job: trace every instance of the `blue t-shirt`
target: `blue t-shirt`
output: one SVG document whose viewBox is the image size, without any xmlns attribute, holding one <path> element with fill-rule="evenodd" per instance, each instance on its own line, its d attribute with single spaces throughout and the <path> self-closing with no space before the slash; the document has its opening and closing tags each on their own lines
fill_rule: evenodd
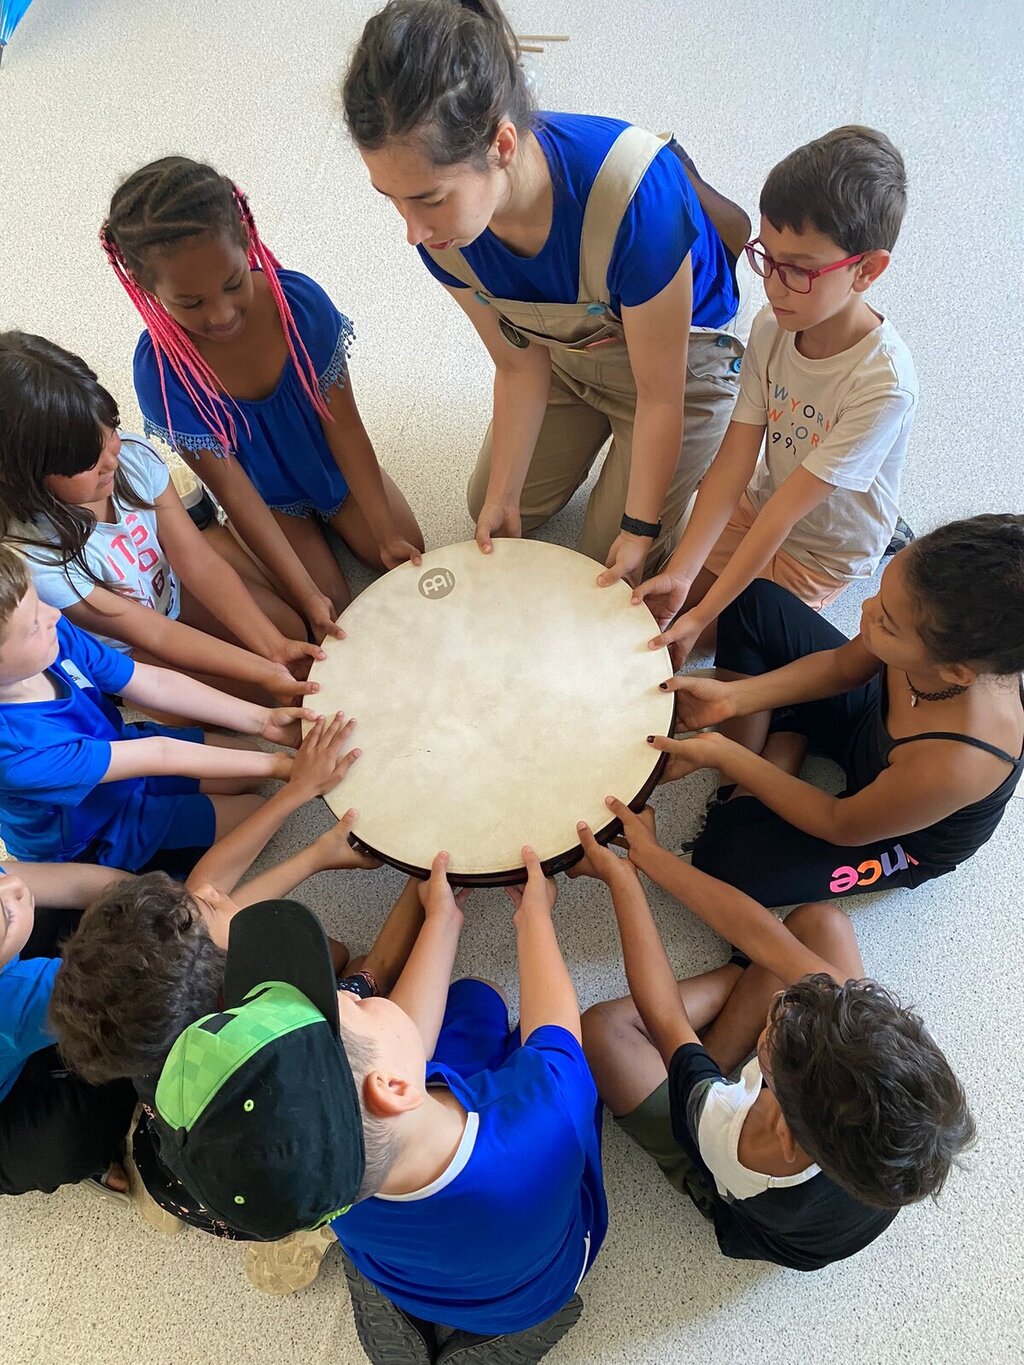
<svg viewBox="0 0 1024 1365">
<path fill-rule="evenodd" d="M 291 515 L 333 515 L 343 503 L 349 488 L 325 439 L 320 420 L 304 389 L 290 354 L 271 395 L 259 400 L 232 400 L 227 404 L 236 424 L 237 449 L 234 454 L 266 505 Z M 134 382 L 146 433 L 181 451 L 211 450 L 222 455 L 218 440 L 167 363 L 164 367 L 167 407 L 161 389 L 159 367 L 148 330 L 139 338 L 134 359 Z M 321 286 L 301 273 L 280 269 L 277 274 L 299 334 L 311 359 L 321 395 L 347 381 L 347 354 L 354 335 L 351 321 L 339 312 Z"/>
<path fill-rule="evenodd" d="M 110 764 L 112 742 L 137 737 L 137 728 L 126 723 L 104 692 L 118 693 L 128 684 L 136 667 L 131 658 L 112 650 L 62 617 L 57 624 L 58 656 L 48 673 L 58 687 L 54 700 L 0 705 L 0 834 L 13 856 L 32 861 L 72 861 L 96 840 L 102 842 L 94 860 L 113 866 L 136 868 L 144 865 L 161 845 L 174 814 L 173 805 L 147 798 L 147 778 L 134 778 L 100 784 Z"/>
<path fill-rule="evenodd" d="M 667 145 L 651 162 L 622 220 L 611 258 L 607 279 L 612 311 L 620 317 L 622 306 L 639 306 L 657 295 L 674 277 L 689 251 L 693 275 L 693 326 L 722 327 L 733 317 L 739 304 L 729 256 L 715 227 L 704 212 L 677 156 Z M 613 142 L 628 124 L 624 121 L 600 116 L 541 113 L 534 130 L 552 173 L 553 215 L 549 237 L 537 255 L 526 259 L 510 250 L 488 229 L 461 251 L 484 287 L 496 297 L 532 302 L 575 303 L 579 292 L 579 257 L 585 207 L 592 185 Z M 465 287 L 435 263 L 423 247 L 417 247 L 427 267 L 441 282 L 456 288 Z"/>
<path fill-rule="evenodd" d="M 462 1144 L 446 1171 L 429 1188 L 407 1195 L 364 1199 L 331 1225 L 359 1271 L 402 1309 L 422 1318 L 479 1333 L 513 1333 L 542 1322 L 568 1301 L 601 1246 L 608 1223 L 600 1160 L 600 1108 L 594 1083 L 578 1041 L 556 1025 L 537 1028 L 522 1045 L 508 1032 L 506 1008 L 496 992 L 478 981 L 461 981 L 452 986 L 441 1036 L 427 1071 L 427 1085 L 447 1085 L 469 1114 Z M 490 1034 L 492 1062 L 481 1070 L 480 1042 Z"/>
<path fill-rule="evenodd" d="M 47 1012 L 55 977 L 60 964 L 60 958 L 31 958 L 24 961 L 17 955 L 0 970 L 0 1102 L 4 1099 L 12 1088 L 29 1056 L 52 1044 L 54 1040 L 47 1027 Z"/>
</svg>

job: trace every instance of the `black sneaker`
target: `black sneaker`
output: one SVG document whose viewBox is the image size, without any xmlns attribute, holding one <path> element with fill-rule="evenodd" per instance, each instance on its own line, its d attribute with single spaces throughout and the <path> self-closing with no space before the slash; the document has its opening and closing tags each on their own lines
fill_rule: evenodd
<svg viewBox="0 0 1024 1365">
<path fill-rule="evenodd" d="M 582 1312 L 583 1302 L 577 1293 L 554 1315 L 537 1326 L 522 1332 L 501 1336 L 482 1336 L 457 1330 L 443 1346 L 436 1357 L 436 1365 L 533 1365 L 544 1357 L 577 1322 Z"/>
<path fill-rule="evenodd" d="M 432 1365 L 436 1344 L 433 1325 L 412 1317 L 399 1308 L 359 1273 L 347 1256 L 343 1255 L 343 1265 L 351 1297 L 356 1331 L 363 1349 L 373 1365 Z"/>
<path fill-rule="evenodd" d="M 883 558 L 891 556 L 905 548 L 916 539 L 915 533 L 903 517 L 899 516 L 889 545 L 884 553 Z"/>
</svg>

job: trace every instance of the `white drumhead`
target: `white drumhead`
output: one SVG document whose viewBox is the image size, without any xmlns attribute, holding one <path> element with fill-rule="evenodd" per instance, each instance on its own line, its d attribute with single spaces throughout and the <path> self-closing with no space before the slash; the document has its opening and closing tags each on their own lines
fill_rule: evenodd
<svg viewBox="0 0 1024 1365">
<path fill-rule="evenodd" d="M 596 586 L 599 564 L 573 551 L 540 541 L 499 539 L 487 556 L 471 541 L 428 552 L 419 568 L 406 563 L 377 580 L 342 613 L 345 640 L 325 639 L 326 660 L 314 664 L 310 675 L 322 688 L 307 703 L 327 715 L 339 709 L 357 720 L 353 741 L 363 754 L 327 800 L 336 816 L 356 807 L 355 838 L 395 866 L 424 873 L 440 848 L 449 851 L 451 879 L 493 884 L 519 879 L 522 845 L 530 844 L 545 864 L 578 850 L 576 822 L 583 819 L 597 832 L 610 826 L 606 794 L 631 802 L 651 786 L 660 756 L 644 741 L 647 734 L 671 734 L 674 695 L 657 686 L 673 673 L 668 651 L 647 648 L 656 627 L 646 606 L 632 606 L 628 585 Z"/>
</svg>

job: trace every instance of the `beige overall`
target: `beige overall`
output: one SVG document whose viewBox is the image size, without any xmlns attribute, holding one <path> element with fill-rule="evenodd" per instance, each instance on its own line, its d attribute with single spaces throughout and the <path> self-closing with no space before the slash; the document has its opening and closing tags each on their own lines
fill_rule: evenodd
<svg viewBox="0 0 1024 1365">
<path fill-rule="evenodd" d="M 637 393 L 621 321 L 611 312 L 607 274 L 620 223 L 651 161 L 665 145 L 662 138 L 632 125 L 624 130 L 611 147 L 591 189 L 585 211 L 581 240 L 578 300 L 573 304 L 533 303 L 495 297 L 486 290 L 459 250 L 429 251 L 434 261 L 473 291 L 481 305 L 495 308 L 509 343 L 521 346 L 533 342 L 549 348 L 553 375 L 547 409 L 526 478 L 520 505 L 524 532 L 538 527 L 563 507 L 586 478 L 603 445 L 611 437 L 608 454 L 588 503 L 578 550 L 603 563 L 619 531 L 628 489 Z M 648 574 L 661 564 L 677 543 L 686 506 L 723 439 L 737 393 L 742 343 L 728 332 L 696 327 L 690 330 L 684 405 L 684 431 L 679 460 L 662 509 L 663 531 L 647 559 Z M 482 507 L 490 473 L 492 427 L 488 428 L 468 489 L 468 504 L 475 521 Z"/>
</svg>

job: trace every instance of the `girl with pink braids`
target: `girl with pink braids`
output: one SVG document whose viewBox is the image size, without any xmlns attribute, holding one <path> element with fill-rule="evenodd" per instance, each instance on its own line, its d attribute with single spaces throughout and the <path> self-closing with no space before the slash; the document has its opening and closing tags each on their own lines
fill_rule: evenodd
<svg viewBox="0 0 1024 1365">
<path fill-rule="evenodd" d="M 244 194 L 209 165 L 170 156 L 136 171 L 115 192 L 100 238 L 107 256 L 147 327 L 136 348 L 133 376 L 146 430 L 189 459 L 224 508 L 237 535 L 306 620 L 315 638 L 341 633 L 334 622 L 352 595 L 323 532 L 328 523 L 362 561 L 383 571 L 409 559 L 418 564 L 424 541 L 414 516 L 394 482 L 381 469 L 357 410 L 346 364 L 354 330 L 320 286 L 304 274 L 282 269 L 261 239 Z"/>
</svg>

